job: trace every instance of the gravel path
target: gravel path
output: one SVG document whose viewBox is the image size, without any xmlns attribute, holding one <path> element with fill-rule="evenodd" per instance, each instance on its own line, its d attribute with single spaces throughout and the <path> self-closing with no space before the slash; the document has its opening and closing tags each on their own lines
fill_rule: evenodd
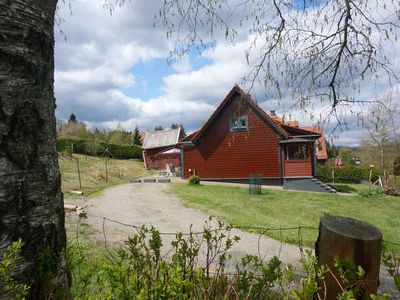
<svg viewBox="0 0 400 300">
<path fill-rule="evenodd" d="M 124 184 L 105 190 L 101 196 L 88 200 L 65 199 L 65 204 L 81 205 L 93 205 L 88 210 L 88 217 L 85 222 L 90 225 L 92 238 L 100 240 L 104 240 L 103 227 L 108 242 L 123 242 L 130 235 L 135 233 L 135 229 L 105 220 L 101 216 L 127 224 L 153 226 L 161 232 L 188 232 L 191 224 L 193 231 L 201 231 L 209 216 L 196 208 L 185 207 L 182 201 L 169 192 L 169 185 L 165 183 L 143 183 L 141 184 Z M 234 229 L 231 234 L 240 236 L 241 240 L 234 247 L 231 252 L 234 258 L 240 258 L 247 254 L 258 255 L 267 260 L 278 255 L 282 261 L 298 266 L 301 255 L 299 248 L 295 245 L 285 244 L 270 238 Z M 389 292 L 395 296 L 391 299 L 400 299 L 400 295 L 394 292 L 392 281 L 386 271 L 382 269 L 381 276 L 381 290 Z M 75 213 L 66 213 L 66 228 L 72 231 L 77 221 Z M 163 236 L 164 251 L 168 251 L 170 243 L 174 236 Z"/>
</svg>

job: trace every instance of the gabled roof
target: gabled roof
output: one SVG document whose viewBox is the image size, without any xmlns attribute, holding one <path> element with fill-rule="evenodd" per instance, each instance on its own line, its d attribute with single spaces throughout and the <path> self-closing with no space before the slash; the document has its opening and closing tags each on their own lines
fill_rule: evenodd
<svg viewBox="0 0 400 300">
<path fill-rule="evenodd" d="M 148 132 L 145 138 L 143 145 L 143 149 L 151 149 L 165 147 L 172 146 L 176 145 L 179 141 L 180 134 L 181 128 L 176 128 L 178 129 L 171 129 L 159 131 L 152 132 Z"/>
<path fill-rule="evenodd" d="M 142 144 L 143 144 L 146 137 L 148 133 L 148 131 L 146 130 L 142 131 L 139 132 L 139 133 Z"/>
<path fill-rule="evenodd" d="M 188 142 L 192 141 L 193 137 L 196 135 L 199 130 L 197 130 L 188 135 L 182 138 L 179 142 L 181 143 L 186 142 Z"/>
<path fill-rule="evenodd" d="M 213 121 L 228 103 L 235 95 L 239 95 L 243 100 L 247 101 L 252 109 L 269 125 L 275 130 L 275 132 L 284 138 L 289 138 L 290 136 L 288 132 L 283 128 L 279 122 L 277 122 L 258 105 L 256 101 L 251 98 L 249 94 L 245 93 L 239 86 L 235 84 L 234 86 L 224 99 L 212 114 L 209 118 L 195 134 L 191 138 L 192 141 L 194 141 L 202 136 L 203 134 L 211 124 Z"/>
</svg>

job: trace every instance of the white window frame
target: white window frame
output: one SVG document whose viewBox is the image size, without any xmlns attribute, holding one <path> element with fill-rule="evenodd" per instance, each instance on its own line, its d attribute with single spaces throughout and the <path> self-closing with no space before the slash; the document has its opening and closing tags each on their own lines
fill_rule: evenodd
<svg viewBox="0 0 400 300">
<path fill-rule="evenodd" d="M 230 121 L 230 131 L 247 131 L 248 129 L 248 117 L 246 116 L 239 116 L 241 117 L 231 118 Z M 243 124 L 244 121 L 244 126 Z"/>
</svg>

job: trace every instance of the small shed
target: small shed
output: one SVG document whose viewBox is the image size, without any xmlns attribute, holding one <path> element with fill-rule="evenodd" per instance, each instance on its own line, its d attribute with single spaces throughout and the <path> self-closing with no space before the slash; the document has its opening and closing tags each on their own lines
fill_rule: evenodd
<svg viewBox="0 0 400 300">
<path fill-rule="evenodd" d="M 180 151 L 177 147 L 178 142 L 183 136 L 180 128 L 175 129 L 171 129 L 151 132 L 148 132 L 144 139 L 143 148 L 143 152 L 144 164 L 147 169 L 155 169 L 160 170 L 165 169 L 167 164 L 172 165 L 175 167 L 180 167 Z"/>
</svg>

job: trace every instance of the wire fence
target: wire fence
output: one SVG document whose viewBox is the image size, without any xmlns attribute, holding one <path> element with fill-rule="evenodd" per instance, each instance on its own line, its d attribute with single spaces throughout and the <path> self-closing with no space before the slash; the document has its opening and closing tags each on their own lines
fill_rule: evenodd
<svg viewBox="0 0 400 300">
<path fill-rule="evenodd" d="M 312 230 L 317 232 L 319 229 L 318 227 L 298 225 L 300 226 L 278 227 L 246 226 L 230 225 L 221 227 L 209 229 L 209 232 L 215 233 L 223 231 L 230 231 L 236 229 L 246 231 L 251 231 L 249 233 L 258 235 L 257 252 L 261 258 L 261 247 L 260 242 L 263 237 L 267 237 L 265 233 L 272 232 L 279 232 L 279 237 L 280 247 L 278 257 L 279 257 L 284 246 L 283 232 L 293 231 L 297 233 L 297 242 L 295 243 L 299 248 L 301 256 L 303 256 L 303 249 L 304 247 L 302 231 L 305 230 Z M 102 232 L 105 248 L 109 254 L 112 254 L 109 248 L 108 243 L 109 240 L 106 232 L 107 222 L 117 224 L 124 227 L 131 228 L 138 233 L 145 225 L 131 224 L 114 219 L 101 215 L 87 212 L 87 216 L 102 219 Z M 204 230 L 199 231 L 182 232 L 180 231 L 170 231 L 168 232 L 158 231 L 160 236 L 176 237 L 179 233 L 182 236 L 204 236 Z M 383 245 L 390 245 L 400 249 L 400 242 L 394 241 L 383 240 Z M 79 245 L 79 229 L 82 217 L 79 217 L 75 234 L 78 245 Z"/>
<path fill-rule="evenodd" d="M 160 237 L 166 237 L 166 240 L 175 241 L 179 236 L 187 241 L 194 240 L 198 241 L 198 251 L 196 262 L 191 261 L 195 268 L 200 268 L 209 276 L 227 276 L 230 278 L 237 278 L 241 273 L 246 267 L 241 264 L 243 258 L 248 255 L 258 257 L 260 262 L 265 263 L 269 262 L 272 258 L 276 258 L 286 267 L 293 266 L 292 273 L 298 282 L 303 278 L 307 278 L 307 273 L 302 265 L 301 260 L 306 261 L 312 255 L 312 251 L 311 247 L 305 247 L 303 241 L 303 230 L 309 230 L 314 231 L 317 235 L 319 227 L 307 226 L 271 227 L 253 226 L 226 226 L 219 222 L 211 219 L 203 225 L 203 230 L 183 232 L 177 231 L 157 231 Z M 250 252 L 239 252 L 229 258 L 223 268 L 221 274 L 221 268 L 218 264 L 218 258 L 221 253 L 228 253 L 234 249 L 230 248 L 228 252 L 215 248 L 211 258 L 208 255 L 209 247 L 206 236 L 209 232 L 222 237 L 219 247 L 223 247 L 224 241 L 232 237 L 232 235 L 242 237 L 247 234 L 254 235 L 253 240 L 257 237 L 257 242 L 250 245 L 251 249 L 246 245 L 245 249 Z M 143 234 L 143 230 L 153 228 L 150 224 L 150 226 L 135 224 L 131 224 L 99 214 L 88 212 L 87 216 L 91 218 L 97 218 L 101 220 L 101 231 L 104 248 L 108 254 L 105 258 L 109 263 L 113 264 L 117 262 L 121 259 L 120 252 L 115 251 L 115 244 L 109 246 L 110 240 L 107 231 L 116 229 L 118 227 L 107 227 L 112 223 L 131 229 L 132 229 L 132 235 L 139 235 Z M 177 246 L 171 242 L 169 245 L 163 243 L 160 259 L 170 261 L 177 253 Z M 285 244 L 283 236 L 283 232 L 295 232 L 298 241 L 290 240 L 297 247 L 299 252 L 288 256 L 285 247 L 290 247 L 293 252 L 293 245 Z M 274 235 L 280 240 L 274 242 L 275 246 L 268 249 L 269 242 L 262 244 L 262 238 L 269 239 L 265 234 L 269 232 L 277 232 L 278 236 Z M 80 237 L 80 228 L 83 218 L 78 215 L 78 220 L 76 226 L 75 238 L 78 246 L 79 256 L 82 257 Z M 384 244 L 390 245 L 396 249 L 396 253 L 400 253 L 400 243 L 396 241 L 383 240 Z M 262 270 L 258 270 L 253 273 L 257 276 L 262 276 Z M 81 276 L 81 271 L 78 266 L 79 279 Z M 129 251 L 129 244 L 128 242 L 125 249 Z M 146 239 L 151 239 L 151 236 L 146 236 Z M 241 232 L 244 231 L 256 231 L 254 232 Z M 278 242 L 280 247 L 275 247 Z M 388 291 L 392 292 L 392 286 Z M 384 252 L 382 256 L 384 263 Z M 129 235 L 129 231 L 125 231 Z M 148 233 L 151 231 L 144 231 Z"/>
</svg>

